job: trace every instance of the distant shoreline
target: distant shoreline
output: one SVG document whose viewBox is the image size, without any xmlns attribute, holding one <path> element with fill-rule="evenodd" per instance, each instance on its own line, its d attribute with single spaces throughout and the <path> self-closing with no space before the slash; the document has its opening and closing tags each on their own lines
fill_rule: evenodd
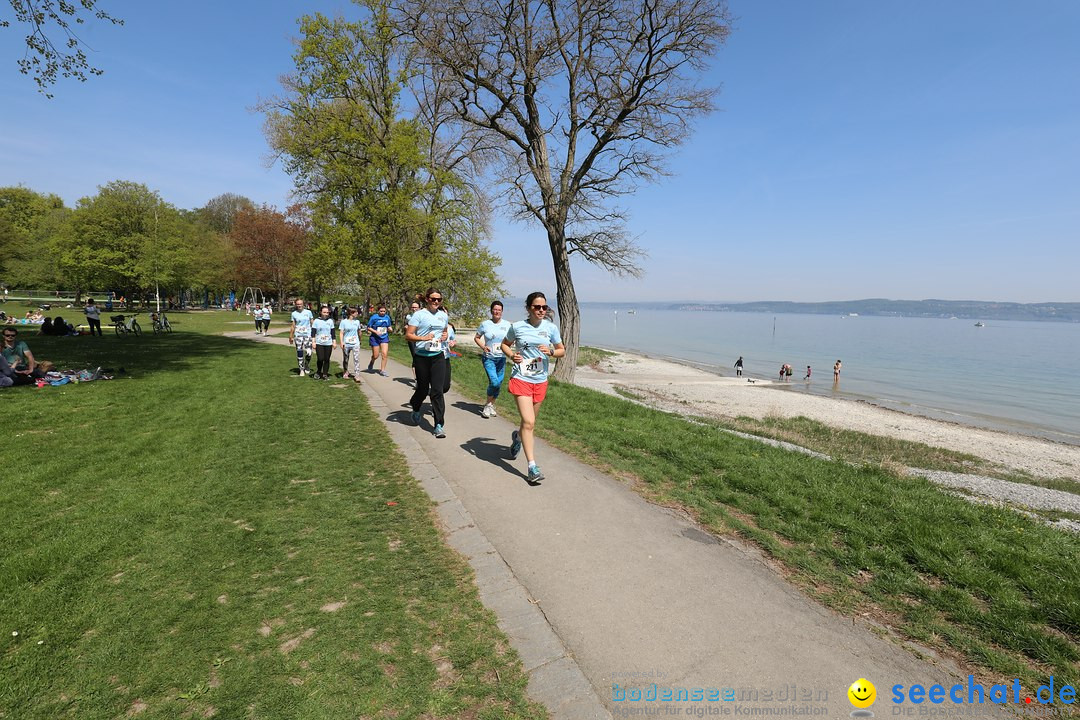
<svg viewBox="0 0 1080 720">
<path fill-rule="evenodd" d="M 612 394 L 616 385 L 649 397 L 651 405 L 665 411 L 709 417 L 737 417 L 743 415 L 761 419 L 771 415 L 786 417 L 805 416 L 828 425 L 881 436 L 892 437 L 977 455 L 993 463 L 1042 477 L 1077 479 L 1080 475 L 1080 446 L 1005 430 L 985 429 L 950 420 L 935 419 L 890 408 L 862 400 L 826 397 L 796 392 L 775 392 L 786 387 L 772 380 L 723 376 L 676 358 L 661 359 L 634 352 L 610 350 L 616 354 L 600 363 L 597 368 L 579 367 L 576 384 Z"/>
<path fill-rule="evenodd" d="M 670 310 L 690 312 L 742 312 L 788 314 L 833 315 L 844 317 L 887 317 L 970 320 L 1026 321 L 1080 323 L 1080 302 L 1018 303 L 983 301 L 907 300 L 864 299 L 808 303 L 781 301 L 761 301 L 732 303 L 689 301 L 644 302 L 636 305 L 628 303 L 582 302 L 582 306 L 604 306 L 629 310 L 639 308 Z"/>
</svg>

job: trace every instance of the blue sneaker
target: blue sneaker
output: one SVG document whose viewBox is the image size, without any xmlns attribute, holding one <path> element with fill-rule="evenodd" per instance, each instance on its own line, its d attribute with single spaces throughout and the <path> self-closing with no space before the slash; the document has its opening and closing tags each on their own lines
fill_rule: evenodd
<svg viewBox="0 0 1080 720">
<path fill-rule="evenodd" d="M 418 426 L 420 423 L 422 418 L 422 414 L 416 410 L 411 413 L 411 420 L 413 424 Z"/>
<path fill-rule="evenodd" d="M 441 424 L 436 424 L 434 430 L 434 436 L 437 438 L 445 438 L 446 435 Z"/>
<path fill-rule="evenodd" d="M 538 484 L 545 478 L 539 467 L 534 465 L 529 467 L 528 474 L 528 482 L 531 484 Z"/>
<path fill-rule="evenodd" d="M 519 433 L 516 429 L 512 434 L 512 441 L 510 447 L 510 459 L 516 459 L 521 450 L 522 446 Z"/>
</svg>

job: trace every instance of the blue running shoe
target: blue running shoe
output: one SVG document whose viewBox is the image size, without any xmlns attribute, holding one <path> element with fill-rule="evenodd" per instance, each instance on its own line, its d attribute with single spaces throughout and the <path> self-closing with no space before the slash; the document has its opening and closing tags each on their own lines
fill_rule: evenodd
<svg viewBox="0 0 1080 720">
<path fill-rule="evenodd" d="M 544 479 L 544 475 L 538 466 L 531 466 L 528 471 L 528 478 L 527 480 L 530 484 L 535 485 L 540 483 L 540 481 Z"/>
<path fill-rule="evenodd" d="M 422 416 L 420 412 L 414 410 L 411 414 L 411 420 L 413 424 L 418 426 L 420 424 Z"/>
<path fill-rule="evenodd" d="M 446 435 L 441 424 L 436 424 L 434 430 L 434 436 L 437 438 L 445 438 Z"/>
<path fill-rule="evenodd" d="M 520 452 L 522 447 L 519 431 L 515 430 L 512 434 L 512 441 L 510 447 L 510 459 L 516 459 Z"/>
</svg>

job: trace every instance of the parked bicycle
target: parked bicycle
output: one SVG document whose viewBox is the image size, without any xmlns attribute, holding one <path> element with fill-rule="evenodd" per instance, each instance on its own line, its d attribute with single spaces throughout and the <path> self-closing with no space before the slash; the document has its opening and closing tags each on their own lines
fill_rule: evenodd
<svg viewBox="0 0 1080 720">
<path fill-rule="evenodd" d="M 114 331 L 118 335 L 132 333 L 137 336 L 141 334 L 141 328 L 136 320 L 138 313 L 127 316 L 123 315 L 116 315 L 110 316 Z"/>
<path fill-rule="evenodd" d="M 153 324 L 153 329 L 155 334 L 160 333 L 172 333 L 172 327 L 165 313 L 161 312 L 162 313 L 152 313 L 151 317 Z"/>
</svg>

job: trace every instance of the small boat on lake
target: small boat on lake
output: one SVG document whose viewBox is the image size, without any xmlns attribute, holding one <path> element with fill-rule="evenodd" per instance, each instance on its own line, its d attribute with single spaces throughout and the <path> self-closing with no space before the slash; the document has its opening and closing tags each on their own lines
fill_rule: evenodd
<svg viewBox="0 0 1080 720">
<path fill-rule="evenodd" d="M 982 322 L 982 321 L 978 321 L 975 323 L 975 327 L 985 327 L 985 323 Z"/>
</svg>

